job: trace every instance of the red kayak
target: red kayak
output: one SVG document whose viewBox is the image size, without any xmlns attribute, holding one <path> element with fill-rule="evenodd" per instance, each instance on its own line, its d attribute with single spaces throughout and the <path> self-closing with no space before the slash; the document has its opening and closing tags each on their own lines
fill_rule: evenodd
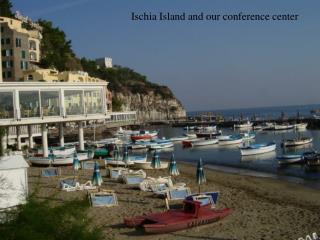
<svg viewBox="0 0 320 240">
<path fill-rule="evenodd" d="M 231 213 L 232 209 L 227 208 L 219 210 L 215 210 L 211 209 L 211 205 L 209 204 L 201 206 L 201 203 L 197 201 L 190 201 L 184 200 L 184 209 L 174 210 L 169 210 L 165 212 L 161 213 L 155 213 L 141 216 L 137 216 L 132 218 L 125 218 L 124 221 L 125 225 L 129 227 L 142 227 L 146 233 L 165 233 L 172 232 L 210 223 L 217 221 L 223 218 Z"/>
</svg>

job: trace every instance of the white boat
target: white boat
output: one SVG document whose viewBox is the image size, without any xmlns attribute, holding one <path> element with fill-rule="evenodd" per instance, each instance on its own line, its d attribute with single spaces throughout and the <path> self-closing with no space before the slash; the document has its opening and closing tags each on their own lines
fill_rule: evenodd
<svg viewBox="0 0 320 240">
<path fill-rule="evenodd" d="M 145 144 L 136 143 L 128 145 L 128 148 L 134 150 L 142 149 L 146 149 L 147 147 L 147 145 Z"/>
<path fill-rule="evenodd" d="M 217 139 L 208 139 L 204 140 L 201 140 L 192 142 L 191 145 L 194 147 L 199 146 L 203 146 L 217 144 L 219 140 Z"/>
<path fill-rule="evenodd" d="M 198 126 L 194 128 L 196 129 L 194 130 L 201 131 L 206 131 L 211 132 L 209 131 L 213 132 L 211 131 L 216 131 L 216 126 Z"/>
<path fill-rule="evenodd" d="M 261 154 L 273 151 L 275 151 L 276 147 L 276 144 L 273 142 L 269 143 L 255 144 L 249 144 L 251 145 L 247 146 L 240 147 L 240 151 L 242 156 L 252 155 Z"/>
<path fill-rule="evenodd" d="M 301 163 L 303 160 L 303 154 L 284 154 L 284 155 L 277 157 L 279 164 L 286 164 Z"/>
<path fill-rule="evenodd" d="M 121 127 L 120 126 L 118 130 L 115 134 L 115 136 L 128 136 L 134 134 L 138 134 L 139 132 L 140 131 L 126 130 Z"/>
<path fill-rule="evenodd" d="M 189 138 L 197 138 L 197 135 L 194 133 L 184 133 L 184 136 L 187 136 Z"/>
<path fill-rule="evenodd" d="M 312 138 L 306 137 L 302 137 L 304 138 L 288 139 L 284 141 L 283 141 L 282 145 L 285 147 L 291 147 L 303 145 L 311 143 L 313 140 Z"/>
<path fill-rule="evenodd" d="M 294 125 L 295 129 L 300 130 L 306 130 L 307 128 L 308 123 L 297 123 L 295 124 Z"/>
<path fill-rule="evenodd" d="M 240 135 L 244 141 L 246 141 L 254 139 L 256 136 L 256 134 L 254 133 L 241 133 Z"/>
<path fill-rule="evenodd" d="M 102 147 L 106 145 L 107 144 L 120 144 L 123 142 L 120 139 L 116 138 L 105 138 L 107 139 L 103 139 L 96 141 L 89 142 L 90 145 L 95 145 L 97 147 Z"/>
<path fill-rule="evenodd" d="M 50 147 L 49 150 L 51 152 L 55 155 L 63 156 L 67 156 L 73 154 L 76 150 L 75 146 L 67 146 L 63 147 Z M 40 149 L 40 148 L 36 150 L 36 154 L 43 154 L 43 149 Z"/>
<path fill-rule="evenodd" d="M 219 145 L 223 146 L 224 145 L 228 145 L 239 144 L 243 142 L 243 140 L 241 136 L 237 135 L 223 135 L 221 136 L 217 136 L 217 138 L 219 141 Z"/>
<path fill-rule="evenodd" d="M 189 139 L 187 136 L 176 136 L 178 137 L 174 137 L 170 138 L 170 141 L 175 142 L 181 141 Z"/>
<path fill-rule="evenodd" d="M 237 123 L 239 124 L 234 124 L 234 128 L 241 128 L 239 129 L 247 128 L 251 128 L 253 124 L 254 123 L 249 122 L 251 121 L 245 121 L 247 122 Z"/>
<path fill-rule="evenodd" d="M 196 135 L 198 138 L 204 137 L 207 138 L 211 138 L 219 136 L 221 136 L 222 132 L 221 130 L 217 131 L 205 131 L 197 132 Z"/>
<path fill-rule="evenodd" d="M 151 150 L 155 150 L 169 148 L 173 147 L 175 145 L 170 141 L 164 141 L 166 142 L 161 142 L 154 144 L 150 145 L 149 148 Z"/>
<path fill-rule="evenodd" d="M 60 155 L 55 155 L 53 159 L 53 161 L 51 157 L 29 157 L 28 160 L 34 165 L 50 165 L 50 164 L 54 166 L 63 165 L 72 165 L 74 157 L 72 153 L 71 155 L 66 156 Z M 92 156 L 88 156 L 88 153 L 78 153 L 77 156 L 80 162 L 81 161 L 88 160 L 88 159 L 92 159 Z"/>
<path fill-rule="evenodd" d="M 276 124 L 274 125 L 274 129 L 275 131 L 280 130 L 280 131 L 283 130 L 289 130 L 294 128 L 294 125 L 290 124 Z"/>
<path fill-rule="evenodd" d="M 136 162 L 133 164 L 133 168 L 136 169 L 154 169 L 151 164 L 151 161 L 146 161 L 148 162 Z M 159 168 L 156 169 L 164 169 L 168 168 L 168 163 L 164 162 L 161 162 L 161 164 Z"/>
</svg>

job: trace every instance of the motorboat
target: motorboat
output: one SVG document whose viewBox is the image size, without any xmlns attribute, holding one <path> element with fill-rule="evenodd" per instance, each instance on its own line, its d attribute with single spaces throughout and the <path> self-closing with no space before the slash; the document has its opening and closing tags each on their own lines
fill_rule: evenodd
<svg viewBox="0 0 320 240">
<path fill-rule="evenodd" d="M 147 146 L 150 150 L 156 150 L 161 149 L 170 148 L 174 146 L 173 142 L 171 140 L 163 139 L 156 139 L 158 140 L 154 140 L 150 142 Z"/>
<path fill-rule="evenodd" d="M 192 147 L 203 146 L 216 144 L 220 141 L 217 139 L 206 139 L 202 140 L 191 142 Z"/>
<path fill-rule="evenodd" d="M 241 144 L 243 141 L 242 137 L 237 135 L 227 135 L 225 136 L 218 136 L 217 139 L 219 140 L 219 144 L 220 146 L 229 145 Z"/>
<path fill-rule="evenodd" d="M 307 128 L 308 123 L 296 123 L 295 125 L 294 123 L 294 128 L 297 130 L 306 130 Z"/>
<path fill-rule="evenodd" d="M 252 128 L 253 125 L 254 124 L 249 121 L 245 121 L 247 122 L 240 122 L 236 124 L 234 124 L 234 128 L 243 129 Z"/>
<path fill-rule="evenodd" d="M 303 154 L 285 154 L 277 157 L 279 164 L 287 164 L 302 163 L 304 161 L 303 158 Z"/>
<path fill-rule="evenodd" d="M 276 144 L 273 142 L 271 142 L 269 143 L 251 144 L 247 146 L 240 147 L 240 151 L 242 156 L 252 155 L 261 154 L 269 152 L 275 151 L 276 147 Z"/>
<path fill-rule="evenodd" d="M 288 139 L 283 141 L 282 144 L 283 147 L 291 147 L 298 146 L 302 145 L 309 144 L 313 141 L 313 138 L 307 137 L 301 137 L 303 138 Z"/>
<path fill-rule="evenodd" d="M 63 156 L 67 156 L 73 154 L 76 150 L 75 146 L 73 145 L 74 146 L 57 147 L 49 147 L 50 152 L 55 155 Z M 35 155 L 43 155 L 43 149 L 41 148 L 37 148 L 39 149 L 33 149 Z"/>
<path fill-rule="evenodd" d="M 250 140 L 255 139 L 256 135 L 256 134 L 251 132 L 249 133 L 241 133 L 239 134 L 242 138 L 245 142 L 246 141 Z"/>
<path fill-rule="evenodd" d="M 196 137 L 200 138 L 204 137 L 207 138 L 211 138 L 222 135 L 222 131 L 220 130 L 218 131 L 204 131 L 196 133 Z"/>
<path fill-rule="evenodd" d="M 148 131 L 143 130 L 139 131 L 139 133 L 135 134 L 133 134 L 131 135 L 131 139 L 132 141 L 143 140 L 147 140 L 147 139 L 149 140 L 156 137 L 158 135 L 158 131 Z"/>
<path fill-rule="evenodd" d="M 190 133 L 186 132 L 188 133 L 184 133 L 184 136 L 188 137 L 189 139 L 192 138 L 196 138 L 197 136 L 198 135 L 194 133 Z"/>
</svg>

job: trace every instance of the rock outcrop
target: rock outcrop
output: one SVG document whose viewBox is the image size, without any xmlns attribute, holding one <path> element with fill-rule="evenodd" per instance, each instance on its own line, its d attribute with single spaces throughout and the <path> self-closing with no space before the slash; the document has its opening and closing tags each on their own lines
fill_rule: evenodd
<svg viewBox="0 0 320 240">
<path fill-rule="evenodd" d="M 138 93 L 134 94 L 126 93 L 128 94 L 119 93 L 115 93 L 114 97 L 121 101 L 122 105 L 121 106 L 121 111 L 137 111 L 137 116 L 138 120 L 166 120 L 173 119 L 182 118 L 186 116 L 186 112 L 179 100 L 175 98 L 165 98 L 158 94 L 152 91 L 147 94 L 142 94 Z"/>
</svg>

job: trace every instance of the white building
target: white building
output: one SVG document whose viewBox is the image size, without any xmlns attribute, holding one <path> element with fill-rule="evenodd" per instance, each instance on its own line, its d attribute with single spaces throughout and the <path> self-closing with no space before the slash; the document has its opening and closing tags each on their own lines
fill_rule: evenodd
<svg viewBox="0 0 320 240">
<path fill-rule="evenodd" d="M 105 57 L 103 58 L 99 58 L 95 60 L 97 65 L 100 67 L 111 68 L 113 67 L 112 60 L 113 59 L 109 57 Z"/>
<path fill-rule="evenodd" d="M 6 209 L 12 207 L 23 204 L 25 203 L 28 195 L 28 179 L 27 170 L 29 166 L 21 155 L 15 155 L 11 156 L 0 157 L 0 210 Z"/>
</svg>

